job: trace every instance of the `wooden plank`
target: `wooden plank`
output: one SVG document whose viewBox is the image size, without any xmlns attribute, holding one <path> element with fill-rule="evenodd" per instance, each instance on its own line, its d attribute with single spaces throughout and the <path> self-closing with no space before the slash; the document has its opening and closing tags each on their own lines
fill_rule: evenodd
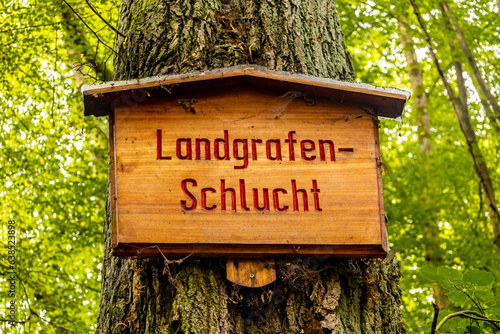
<svg viewBox="0 0 500 334">
<path fill-rule="evenodd" d="M 322 247 L 330 254 L 346 254 L 354 256 L 382 256 L 385 252 L 385 229 L 379 176 L 380 172 L 376 123 L 358 106 L 318 98 L 313 101 L 291 92 L 261 90 L 255 87 L 237 86 L 221 90 L 199 92 L 148 100 L 137 108 L 117 107 L 115 111 L 116 181 L 117 205 L 114 211 L 118 220 L 116 253 L 142 256 L 153 253 L 147 248 L 157 244 L 169 257 L 194 252 L 205 255 L 226 252 L 233 254 L 314 254 L 316 249 Z M 209 142 L 210 160 L 205 160 L 205 142 Z M 334 146 L 335 159 L 330 154 L 330 141 Z M 277 160 L 278 140 L 280 144 L 281 160 Z M 137 245 L 144 246 L 142 250 L 134 249 Z M 222 201 L 224 189 L 226 200 Z"/>
<path fill-rule="evenodd" d="M 374 132 L 375 145 L 377 160 L 377 176 L 379 192 L 380 221 L 382 245 L 381 245 L 383 249 L 386 253 L 388 250 L 388 241 L 386 225 L 386 220 L 384 204 L 383 195 L 382 168 L 383 164 L 380 158 L 380 146 L 379 131 Z"/>
<path fill-rule="evenodd" d="M 205 73 L 189 73 L 174 75 L 169 75 L 161 77 L 157 77 L 114 82 L 85 86 L 82 90 L 85 96 L 90 96 L 96 94 L 103 94 L 127 91 L 157 87 L 161 85 L 166 86 L 185 84 L 200 81 L 210 81 L 220 79 L 236 77 L 240 77 L 245 75 L 245 69 L 238 69 L 224 72 L 219 71 L 212 73 L 209 72 Z"/>
<path fill-rule="evenodd" d="M 254 288 L 261 287 L 270 284 L 276 280 L 275 259 L 263 259 L 259 260 L 251 259 L 228 259 L 226 263 L 226 278 L 237 285 Z"/>
<path fill-rule="evenodd" d="M 112 112 L 109 117 L 109 165 L 110 175 L 109 179 L 110 185 L 110 191 L 109 198 L 111 209 L 111 221 L 112 229 L 111 240 L 113 247 L 117 247 L 119 242 L 118 241 L 118 227 L 117 204 L 117 192 L 116 169 L 116 160 L 115 137 L 115 129 L 114 112 Z"/>
<path fill-rule="evenodd" d="M 137 257 L 158 257 L 162 254 L 158 251 L 158 247 L 163 254 L 168 254 L 173 258 L 180 258 L 189 255 L 194 255 L 208 257 L 227 257 L 250 258 L 255 259 L 256 255 L 260 258 L 272 258 L 283 255 L 301 257 L 318 256 L 334 258 L 343 258 L 347 257 L 358 258 L 366 258 L 383 257 L 387 254 L 380 244 L 374 245 L 275 245 L 266 244 L 258 245 L 253 244 L 249 245 L 233 244 L 142 244 L 138 243 L 128 244 L 121 244 L 113 250 L 114 255 L 118 256 Z"/>
<path fill-rule="evenodd" d="M 360 83 L 349 82 L 303 75 L 299 75 L 281 71 L 273 71 L 259 66 L 251 65 L 246 66 L 236 66 L 232 68 L 220 69 L 213 72 L 211 71 L 163 76 L 114 82 L 92 85 L 83 85 L 82 90 L 84 96 L 91 96 L 95 94 L 102 94 L 155 87 L 162 85 L 169 85 L 182 84 L 200 81 L 209 81 L 219 79 L 244 76 L 248 76 L 261 78 L 265 78 L 278 81 L 299 83 L 309 86 L 325 87 L 334 90 L 339 90 L 351 92 L 356 92 L 371 95 L 406 100 L 409 98 L 409 93 L 403 90 Z"/>
<path fill-rule="evenodd" d="M 271 79 L 277 81 L 283 81 L 300 84 L 313 87 L 318 87 L 327 88 L 333 90 L 365 94 L 366 95 L 373 95 L 379 97 L 398 99 L 405 100 L 408 98 L 407 94 L 403 94 L 403 91 L 397 93 L 392 89 L 385 89 L 381 87 L 367 85 L 348 82 L 329 80 L 317 80 L 318 78 L 303 76 L 296 76 L 277 74 L 270 72 L 265 72 L 246 70 L 245 75 L 253 77 Z"/>
<path fill-rule="evenodd" d="M 381 116 L 393 118 L 401 117 L 405 102 L 410 98 L 410 93 L 403 90 L 358 83 L 334 80 L 330 79 L 270 70 L 259 66 L 250 65 L 246 66 L 238 66 L 210 71 L 194 73 L 152 77 L 127 81 L 111 82 L 94 85 L 86 85 L 82 87 L 85 109 L 85 115 L 103 116 L 108 114 L 111 105 L 124 102 L 129 103 L 135 100 L 129 96 L 132 91 L 138 96 L 148 96 L 169 95 L 174 91 L 211 89 L 215 86 L 236 85 L 249 82 L 257 85 L 288 86 L 294 89 L 304 89 L 327 98 L 344 95 L 345 101 L 355 102 L 362 99 L 376 111 L 381 110 Z"/>
</svg>

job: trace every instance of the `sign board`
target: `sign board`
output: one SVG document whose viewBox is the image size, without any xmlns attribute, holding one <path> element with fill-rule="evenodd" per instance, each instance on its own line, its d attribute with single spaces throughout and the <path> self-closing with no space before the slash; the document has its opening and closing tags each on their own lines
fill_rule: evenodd
<svg viewBox="0 0 500 334">
<path fill-rule="evenodd" d="M 178 256 L 189 254 L 228 256 L 327 254 L 337 256 L 384 256 L 387 244 L 383 203 L 376 104 L 346 97 L 350 92 L 329 89 L 269 78 L 277 74 L 249 71 L 253 74 L 234 75 L 235 70 L 218 73 L 212 79 L 206 75 L 168 79 L 162 83 L 127 83 L 134 86 L 117 90 L 119 86 L 87 89 L 83 95 L 113 101 L 110 116 L 110 144 L 113 239 L 116 255 L 148 256 L 161 250 L 165 255 Z M 409 97 L 401 93 L 398 100 L 405 101 Z"/>
</svg>

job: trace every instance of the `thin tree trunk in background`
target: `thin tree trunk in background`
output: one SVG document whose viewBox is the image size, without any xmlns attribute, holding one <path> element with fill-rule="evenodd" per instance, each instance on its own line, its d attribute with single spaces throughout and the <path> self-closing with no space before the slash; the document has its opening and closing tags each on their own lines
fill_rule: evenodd
<svg viewBox="0 0 500 334">
<path fill-rule="evenodd" d="M 492 111 L 491 108 L 490 104 L 488 102 L 485 98 L 485 97 L 480 94 L 480 101 L 482 105 L 485 112 L 485 114 L 488 120 L 490 125 L 498 132 L 500 132 L 500 119 L 496 117 L 495 116 Z M 476 81 L 474 79 L 474 87 L 478 85 Z"/>
<path fill-rule="evenodd" d="M 400 37 L 407 64 L 410 81 L 412 87 L 413 97 L 417 122 L 419 143 L 422 153 L 429 153 L 431 149 L 431 141 L 430 122 L 428 110 L 427 95 L 423 79 L 423 73 L 415 51 L 413 39 L 406 31 L 406 26 L 408 22 L 407 18 L 401 16 L 399 19 L 399 27 Z"/>
<path fill-rule="evenodd" d="M 456 72 L 456 76 L 458 91 L 458 97 L 463 109 L 468 113 L 468 104 L 467 91 L 464 78 L 463 77 L 463 70 L 462 65 L 458 59 L 457 60 L 455 45 L 450 41 L 448 41 L 448 44 L 453 61 L 453 65 Z M 441 0 L 439 4 L 441 11 L 443 15 L 444 26 L 447 31 L 453 31 L 453 27 L 450 27 L 451 24 L 450 19 L 448 16 L 449 13 L 446 8 L 446 4 Z M 456 99 L 455 95 L 453 94 L 454 99 Z"/>
<path fill-rule="evenodd" d="M 477 84 L 479 93 L 488 101 L 490 108 L 486 108 L 486 112 L 491 114 L 491 109 L 493 110 L 494 118 L 490 120 L 497 126 L 500 119 L 500 105 L 486 82 L 477 64 L 476 60 L 469 47 L 466 39 L 459 25 L 448 4 L 444 2 L 439 2 L 444 15 L 446 15 L 450 21 L 452 29 L 455 33 L 462 51 L 466 58 L 475 80 L 476 85 Z"/>
<path fill-rule="evenodd" d="M 112 252 L 109 202 L 105 227 L 105 252 L 102 273 L 102 289 L 97 333 L 389 333 L 406 333 L 399 309 L 401 294 L 399 282 L 400 265 L 393 252 L 386 260 L 376 259 L 365 260 L 329 259 L 316 257 L 277 259 L 278 281 L 268 286 L 254 290 L 237 286 L 225 279 L 225 259 L 189 258 L 181 264 L 168 266 L 172 279 L 164 273 L 165 262 L 160 258 L 137 259 L 113 257 Z M 304 1 L 211 1 L 123 0 L 118 29 L 127 35 L 127 40 L 118 37 L 114 76 L 116 80 L 137 78 L 168 73 L 181 73 L 251 63 L 265 66 L 269 68 L 352 81 L 354 74 L 350 57 L 346 50 L 332 0 Z"/>
<path fill-rule="evenodd" d="M 468 131 L 473 135 L 473 140 L 477 143 L 474 129 L 470 121 L 469 111 L 468 104 L 468 96 L 465 81 L 463 74 L 463 70 L 462 63 L 457 59 L 455 46 L 450 40 L 448 43 L 453 60 L 453 64 L 456 74 L 456 78 L 458 90 L 458 95 L 459 101 L 457 101 L 461 107 L 464 117 L 466 114 L 467 122 L 466 127 L 471 130 Z M 450 14 L 449 9 L 445 3 L 441 1 L 439 5 L 443 16 L 445 27 L 448 31 L 455 30 L 451 27 L 452 23 L 448 15 Z M 491 205 L 488 205 L 488 210 L 490 217 L 495 214 L 492 210 Z M 491 190 L 493 193 L 493 188 L 491 183 Z M 481 181 L 482 176 L 478 175 Z M 488 230 L 485 234 L 489 235 Z M 495 231 L 495 224 L 494 226 L 493 226 Z M 474 62 L 475 65 L 475 59 Z M 488 177 L 490 176 L 486 175 Z"/>
<path fill-rule="evenodd" d="M 431 128 L 428 110 L 428 98 L 425 88 L 422 69 L 416 53 L 413 38 L 407 33 L 408 20 L 406 16 L 400 15 L 398 19 L 399 34 L 407 64 L 411 87 L 417 122 L 417 131 L 422 161 L 422 168 L 429 169 L 429 165 L 426 162 L 431 152 Z M 433 201 L 429 194 L 429 187 L 432 187 L 433 180 L 430 172 L 424 172 L 425 178 L 422 182 L 423 189 L 420 198 L 422 210 L 427 213 L 425 217 L 421 217 L 424 231 L 423 247 L 425 254 L 425 260 L 427 264 L 434 267 L 438 267 L 442 265 L 442 251 L 440 247 L 440 243 L 438 223 L 434 214 L 432 214 Z M 438 285 L 433 285 L 433 296 L 440 309 L 445 309 L 448 303 L 448 299 L 444 291 Z"/>
<path fill-rule="evenodd" d="M 409 0 L 422 30 L 426 38 L 427 45 L 432 58 L 456 115 L 461 129 L 464 135 L 473 160 L 474 167 L 477 174 L 485 195 L 487 203 L 494 234 L 494 242 L 500 250 L 500 216 L 489 171 L 484 158 L 479 147 L 474 130 L 470 120 L 467 106 L 462 104 L 461 99 L 457 99 L 451 87 L 442 70 L 438 60 L 433 50 L 429 35 L 427 31 L 420 15 L 418 9 L 413 0 Z"/>
</svg>

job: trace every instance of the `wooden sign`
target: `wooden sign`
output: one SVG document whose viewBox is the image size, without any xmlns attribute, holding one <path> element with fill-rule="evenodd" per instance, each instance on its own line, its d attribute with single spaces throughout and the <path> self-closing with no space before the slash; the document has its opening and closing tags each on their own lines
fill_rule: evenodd
<svg viewBox="0 0 500 334">
<path fill-rule="evenodd" d="M 337 256 L 383 256 L 387 248 L 378 137 L 377 105 L 372 94 L 368 104 L 348 96 L 364 95 L 350 86 L 343 91 L 326 87 L 324 80 L 315 86 L 291 80 L 276 80 L 278 74 L 239 69 L 239 76 L 233 68 L 207 76 L 165 78 L 162 82 L 136 82 L 113 86 L 85 88 L 84 95 L 105 101 L 97 110 L 107 104 L 113 107 L 110 117 L 111 177 L 113 222 L 113 239 L 116 255 L 149 256 L 160 251 L 173 257 L 190 254 L 232 256 L 326 254 Z M 382 96 L 381 105 L 391 99 L 403 104 L 408 95 L 375 91 Z"/>
</svg>

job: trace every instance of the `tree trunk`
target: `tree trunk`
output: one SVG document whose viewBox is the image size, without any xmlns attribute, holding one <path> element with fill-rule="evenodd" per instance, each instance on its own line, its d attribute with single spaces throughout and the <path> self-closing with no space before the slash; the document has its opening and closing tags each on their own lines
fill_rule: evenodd
<svg viewBox="0 0 500 334">
<path fill-rule="evenodd" d="M 494 111 L 494 117 L 492 114 L 490 119 L 496 126 L 500 118 L 500 106 L 498 102 L 484 78 L 474 56 L 469 48 L 468 43 L 455 17 L 451 11 L 450 6 L 445 2 L 441 1 L 440 4 L 441 9 L 446 20 L 450 21 L 452 28 L 456 35 L 459 44 L 470 68 L 476 84 L 479 88 L 478 91 L 482 98 L 486 100 L 491 107 L 486 109 L 486 112 L 491 114 L 491 109 Z"/>
<path fill-rule="evenodd" d="M 410 0 L 412 6 L 420 26 L 425 36 L 427 45 L 435 66 L 438 72 L 452 106 L 456 115 L 461 130 L 465 138 L 473 161 L 473 165 L 486 198 L 486 201 L 494 235 L 494 243 L 500 250 L 500 213 L 495 196 L 493 185 L 487 165 L 480 148 L 470 118 L 467 105 L 462 103 L 466 101 L 463 90 L 460 91 L 460 98 L 457 98 L 451 86 L 446 78 L 432 46 L 430 38 L 418 9 L 414 1 Z M 457 77 L 457 80 L 463 80 L 463 78 Z M 458 86 L 462 83 L 457 82 Z"/>
<path fill-rule="evenodd" d="M 423 72 L 416 53 L 413 38 L 407 31 L 408 21 L 406 14 L 407 8 L 409 4 L 403 3 L 405 14 L 398 17 L 398 22 L 399 34 L 407 64 L 416 116 L 417 122 L 417 132 L 422 161 L 421 168 L 425 170 L 424 177 L 421 183 L 422 185 L 421 193 L 419 200 L 422 210 L 425 214 L 419 216 L 424 232 L 423 246 L 426 263 L 431 266 L 438 267 L 442 265 L 442 258 L 443 252 L 440 246 L 442 241 L 439 236 L 438 220 L 434 212 L 434 202 L 431 195 L 434 180 L 429 164 L 425 163 L 429 158 L 431 151 L 431 128 L 428 110 L 428 101 L 424 83 Z M 445 309 L 449 301 L 443 289 L 439 285 L 433 284 L 433 295 L 436 302 L 441 310 Z"/>
<path fill-rule="evenodd" d="M 474 129 L 470 119 L 468 104 L 467 90 L 463 73 L 462 63 L 456 59 L 455 52 L 455 47 L 450 40 L 449 46 L 453 59 L 453 64 L 456 74 L 458 90 L 458 100 L 450 89 L 449 97 L 453 99 L 452 104 L 454 104 L 460 126 L 468 144 L 470 152 L 472 156 L 477 176 L 485 194 L 489 216 L 491 220 L 494 234 L 494 241 L 498 248 L 500 248 L 500 214 L 489 170 L 478 143 Z M 447 30 L 451 30 L 450 25 L 450 20 L 447 14 L 450 14 L 448 5 L 441 1 L 440 8 L 443 14 L 444 23 Z M 468 59 L 474 59 L 469 51 Z M 495 99 L 494 103 L 498 106 Z"/>
<path fill-rule="evenodd" d="M 111 253 L 110 203 L 104 228 L 105 252 L 102 274 L 102 291 L 97 333 L 405 333 L 399 310 L 401 295 L 399 281 L 400 265 L 392 251 L 387 259 L 328 259 L 323 257 L 289 258 L 277 259 L 278 281 L 262 288 L 253 289 L 236 286 L 225 279 L 225 259 L 190 258 L 179 264 L 166 265 L 162 258 L 132 259 L 114 257 Z M 351 81 L 354 75 L 350 57 L 346 50 L 332 0 L 304 1 L 209 1 L 123 0 L 118 29 L 128 37 L 118 38 L 116 46 L 118 54 L 115 60 L 115 79 L 131 79 L 161 74 L 187 72 L 251 63 L 274 69 Z"/>
<path fill-rule="evenodd" d="M 408 71 L 413 93 L 413 99 L 417 121 L 419 143 L 422 153 L 429 153 L 431 149 L 431 137 L 430 122 L 428 110 L 427 95 L 423 79 L 423 73 L 415 51 L 413 39 L 407 32 L 406 27 L 408 24 L 408 19 L 401 15 L 398 19 L 399 34 L 408 67 Z"/>
</svg>

